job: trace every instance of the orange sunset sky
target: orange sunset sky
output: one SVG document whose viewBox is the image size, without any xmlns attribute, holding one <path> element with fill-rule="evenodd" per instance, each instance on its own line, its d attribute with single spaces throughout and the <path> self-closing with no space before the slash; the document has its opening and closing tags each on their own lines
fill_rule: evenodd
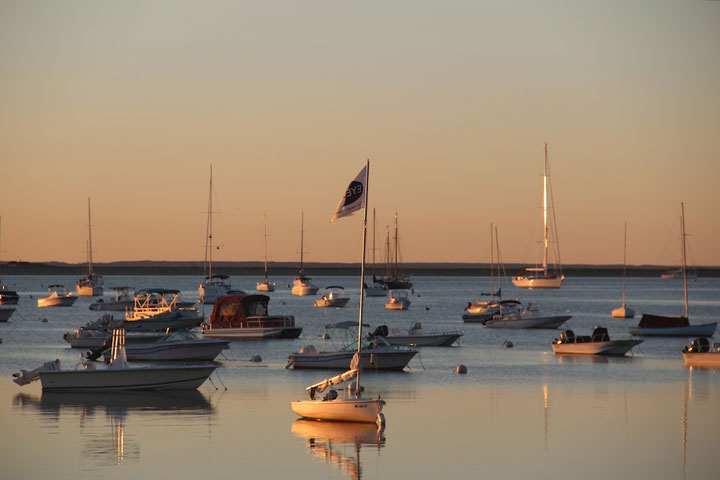
<svg viewBox="0 0 720 480">
<path fill-rule="evenodd" d="M 624 221 L 628 222 L 628 263 L 633 264 L 676 264 L 680 262 L 679 204 L 684 201 L 692 264 L 720 266 L 720 2 L 716 1 L 401 1 L 394 2 L 288 1 L 0 1 L 0 215 L 2 219 L 2 260 L 85 262 L 88 198 L 92 199 L 94 260 L 203 260 L 210 163 L 214 173 L 214 228 L 218 262 L 263 259 L 263 214 L 267 214 L 269 256 L 274 261 L 298 260 L 301 211 L 305 214 L 306 262 L 359 262 L 360 220 L 358 216 L 329 223 L 346 185 L 370 158 L 370 206 L 377 209 L 379 244 L 398 211 L 404 262 L 488 262 L 489 224 L 497 225 L 504 262 L 534 262 L 538 255 L 543 143 L 547 141 L 563 263 L 622 264 Z"/>
</svg>

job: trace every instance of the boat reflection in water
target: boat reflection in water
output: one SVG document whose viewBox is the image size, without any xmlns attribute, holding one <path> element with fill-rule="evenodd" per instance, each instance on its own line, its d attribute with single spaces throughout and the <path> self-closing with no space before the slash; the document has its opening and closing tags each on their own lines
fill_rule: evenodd
<svg viewBox="0 0 720 480">
<path fill-rule="evenodd" d="M 140 432 L 144 427 L 138 424 L 137 417 L 145 416 L 152 421 L 158 413 L 165 412 L 170 413 L 174 416 L 183 415 L 191 416 L 196 419 L 200 416 L 211 417 L 215 412 L 209 400 L 201 393 L 195 390 L 191 391 L 157 392 L 134 392 L 80 393 L 44 392 L 40 396 L 22 393 L 15 395 L 13 399 L 13 408 L 21 410 L 38 410 L 45 421 L 56 424 L 62 421 L 77 420 L 82 441 L 83 459 L 89 463 L 101 466 L 139 463 L 141 457 Z M 136 430 L 135 434 L 126 430 L 131 416 Z"/>
<path fill-rule="evenodd" d="M 292 423 L 291 431 L 295 436 L 307 439 L 307 446 L 312 454 L 324 461 L 333 464 L 347 474 L 352 480 L 359 480 L 362 476 L 362 465 L 360 461 L 361 446 L 371 446 L 380 449 L 385 446 L 384 428 L 373 424 L 361 423 L 320 421 L 304 419 L 299 419 Z"/>
</svg>

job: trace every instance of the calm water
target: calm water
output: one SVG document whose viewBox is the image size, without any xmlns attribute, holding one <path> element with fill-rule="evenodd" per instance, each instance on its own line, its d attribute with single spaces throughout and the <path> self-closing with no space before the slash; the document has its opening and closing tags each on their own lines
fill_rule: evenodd
<svg viewBox="0 0 720 480">
<path fill-rule="evenodd" d="M 403 331 L 420 321 L 426 330 L 465 330 L 459 347 L 422 349 L 405 373 L 365 373 L 363 380 L 369 394 L 380 392 L 386 400 L 387 427 L 381 433 L 367 426 L 298 421 L 288 403 L 304 396 L 304 386 L 322 379 L 325 372 L 285 370 L 288 354 L 307 344 L 322 345 L 323 324 L 357 318 L 358 279 L 349 277 L 316 277 L 317 286 L 344 285 L 352 300 L 346 309 L 313 309 L 311 297 L 292 297 L 285 287 L 291 278 L 275 278 L 280 289 L 271 294 L 270 313 L 293 314 L 304 330 L 300 340 L 237 341 L 218 358 L 223 366 L 197 392 L 110 394 L 42 394 L 39 383 L 20 388 L 11 381 L 11 374 L 59 357 L 69 369 L 79 361 L 81 351 L 68 348 L 61 335 L 98 317 L 87 308 L 92 299 L 80 298 L 72 308 L 37 309 L 35 300 L 51 282 L 73 287 L 76 277 L 4 277 L 4 282 L 21 293 L 22 299 L 9 323 L 0 325 L 0 407 L 3 478 L 147 478 L 157 475 L 179 478 L 215 477 L 316 478 L 433 478 L 450 475 L 457 478 L 629 478 L 714 478 L 720 467 L 716 444 L 720 425 L 720 371 L 684 368 L 680 352 L 688 339 L 648 339 L 627 358 L 554 357 L 549 344 L 561 331 L 494 330 L 461 322 L 462 307 L 489 288 L 489 279 L 417 277 L 410 311 L 386 312 L 383 299 L 367 298 L 365 321 L 374 327 L 383 324 Z M 569 278 L 560 291 L 521 291 L 505 285 L 504 294 L 539 304 L 544 312 L 571 312 L 568 327 L 587 335 L 595 324 L 607 327 L 612 338 L 627 336 L 627 326 L 639 320 L 613 320 L 608 313 L 621 302 L 621 279 Z M 628 279 L 628 304 L 638 312 L 674 314 L 683 313 L 682 282 L 654 279 Z M 691 323 L 702 323 L 720 318 L 720 279 L 700 279 L 690 284 Z M 198 277 L 106 277 L 106 285 L 180 288 L 186 300 L 195 300 Z M 252 290 L 256 278 L 235 276 L 232 287 Z M 468 366 L 468 375 L 455 375 L 457 364 Z M 263 358 L 260 364 L 246 361 L 255 354 Z M 513 341 L 514 348 L 502 347 L 505 340 Z"/>
</svg>

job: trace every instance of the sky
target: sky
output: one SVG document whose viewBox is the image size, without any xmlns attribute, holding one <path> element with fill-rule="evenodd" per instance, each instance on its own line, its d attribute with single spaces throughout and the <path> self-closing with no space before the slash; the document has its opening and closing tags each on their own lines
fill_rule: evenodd
<svg viewBox="0 0 720 480">
<path fill-rule="evenodd" d="M 386 2 L 296 1 L 0 1 L 0 203 L 2 260 L 84 262 L 88 235 L 87 201 L 91 199 L 94 262 L 134 260 L 203 260 L 205 249 L 210 165 L 213 171 L 214 260 L 250 261 L 263 259 L 263 215 L 267 215 L 268 253 L 271 261 L 299 261 L 301 217 L 304 211 L 305 262 L 358 262 L 362 245 L 360 215 L 329 223 L 345 187 L 370 159 L 369 204 L 376 212 L 378 249 L 397 211 L 403 262 L 488 262 L 490 222 L 497 227 L 503 262 L 534 263 L 540 256 L 543 144 L 547 142 L 560 253 L 564 264 L 622 264 L 624 222 L 628 223 L 628 264 L 678 264 L 680 260 L 680 203 L 684 202 L 691 263 L 720 266 L 720 90 L 720 1 L 401 1 Z"/>
</svg>

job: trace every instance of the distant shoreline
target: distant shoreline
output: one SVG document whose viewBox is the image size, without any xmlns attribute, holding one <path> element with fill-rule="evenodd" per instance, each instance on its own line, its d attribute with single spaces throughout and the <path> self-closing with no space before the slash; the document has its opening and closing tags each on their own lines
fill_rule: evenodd
<svg viewBox="0 0 720 480">
<path fill-rule="evenodd" d="M 203 262 L 164 262 L 140 261 L 138 262 L 118 262 L 94 264 L 94 272 L 100 275 L 203 275 Z M 402 271 L 412 276 L 490 276 L 490 268 L 489 264 L 450 263 L 408 263 L 402 265 Z M 81 275 L 86 268 L 86 264 L 72 264 L 56 262 L 41 263 L 37 262 L 8 262 L 0 265 L 0 277 L 8 275 Z M 622 265 L 568 265 L 563 267 L 563 273 L 568 277 L 613 277 L 622 276 Z M 305 263 L 305 274 L 310 276 L 360 275 L 360 264 L 324 263 Z M 213 265 L 213 273 L 237 276 L 263 276 L 263 266 L 262 262 L 218 262 Z M 659 277 L 663 272 L 677 268 L 677 266 L 663 266 L 644 265 L 626 267 L 626 276 L 631 277 Z M 270 275 L 281 276 L 295 275 L 299 272 L 297 263 L 279 262 L 269 264 Z M 691 271 L 701 277 L 720 277 L 720 267 L 694 267 Z M 504 266 L 508 276 L 515 275 L 523 269 L 524 265 L 513 264 Z M 384 268 L 376 268 L 377 276 L 383 275 Z M 366 275 L 372 276 L 366 265 Z"/>
</svg>

